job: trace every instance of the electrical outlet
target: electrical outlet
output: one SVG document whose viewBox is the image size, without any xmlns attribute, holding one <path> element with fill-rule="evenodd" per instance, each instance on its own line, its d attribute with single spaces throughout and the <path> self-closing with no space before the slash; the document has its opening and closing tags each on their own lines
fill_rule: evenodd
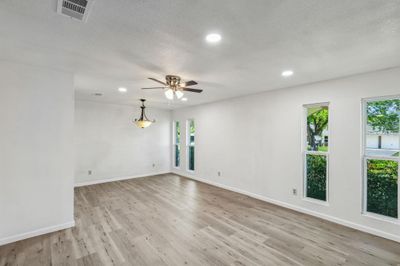
<svg viewBox="0 0 400 266">
<path fill-rule="evenodd" d="M 297 195 L 297 189 L 295 188 L 292 189 L 292 194 L 295 195 Z"/>
<path fill-rule="evenodd" d="M 219 177 L 221 176 L 221 172 L 219 170 L 218 173 L 217 173 Z"/>
<path fill-rule="evenodd" d="M 92 170 L 88 170 L 88 175 L 92 175 Z"/>
</svg>

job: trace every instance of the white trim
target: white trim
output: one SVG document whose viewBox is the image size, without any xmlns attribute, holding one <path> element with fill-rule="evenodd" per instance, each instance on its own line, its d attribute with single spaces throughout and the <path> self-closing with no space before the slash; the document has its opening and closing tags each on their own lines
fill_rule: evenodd
<svg viewBox="0 0 400 266">
<path fill-rule="evenodd" d="M 273 199 L 257 194 L 225 185 L 205 179 L 192 176 L 188 176 L 178 173 L 174 173 L 174 174 L 205 183 L 228 190 L 248 196 L 253 198 L 273 204 L 303 213 L 313 216 L 335 223 L 358 230 L 364 232 L 381 237 L 395 241 L 400 243 L 400 236 L 399 236 L 369 227 L 332 216 L 309 210 L 305 208 L 294 205 L 281 201 Z"/>
<path fill-rule="evenodd" d="M 75 226 L 75 221 L 71 221 L 66 223 L 55 225 L 31 231 L 7 237 L 0 239 L 0 246 L 4 245 L 18 241 L 37 236 L 54 232 L 65 229 L 70 228 Z"/>
<path fill-rule="evenodd" d="M 362 98 L 362 99 L 365 103 L 379 101 L 390 100 L 394 100 L 400 98 L 400 94 L 396 94 L 394 95 L 380 96 L 372 97 Z"/>
<path fill-rule="evenodd" d="M 368 196 L 367 187 L 368 189 L 367 170 L 367 160 L 383 160 L 394 161 L 398 162 L 398 178 L 399 180 L 400 166 L 400 158 L 393 156 L 382 156 L 376 155 L 372 156 L 367 154 L 367 118 L 368 120 L 367 106 L 369 102 L 375 102 L 379 101 L 400 99 L 400 95 L 391 95 L 389 96 L 385 96 L 365 98 L 361 99 L 361 123 L 362 121 L 361 130 L 361 167 L 362 173 L 361 177 L 362 181 L 362 199 L 361 212 L 364 216 L 376 219 L 382 221 L 390 222 L 394 220 L 394 223 L 398 224 L 400 221 L 400 215 L 396 218 L 370 212 L 367 211 Z M 398 183 L 398 207 L 398 213 L 400 213 L 400 186 Z"/>
<path fill-rule="evenodd" d="M 328 201 L 324 201 L 322 200 L 316 199 L 309 197 L 303 197 L 302 200 L 305 201 L 315 204 L 319 204 L 320 205 L 329 207 L 330 205 Z"/>
<path fill-rule="evenodd" d="M 170 171 L 162 171 L 164 172 L 151 173 L 139 175 L 122 177 L 117 177 L 104 179 L 88 181 L 81 182 L 75 183 L 74 187 L 79 187 L 92 185 L 105 183 L 119 181 L 132 179 L 145 177 L 159 175 L 170 173 Z"/>
<path fill-rule="evenodd" d="M 310 202 L 320 204 L 325 206 L 329 206 L 329 192 L 330 184 L 329 158 L 331 147 L 331 135 L 330 133 L 332 124 L 331 119 L 330 106 L 330 102 L 323 102 L 321 103 L 305 104 L 301 107 L 303 107 L 303 115 L 302 122 L 303 120 L 302 131 L 302 153 L 303 169 L 302 174 L 303 172 L 302 180 L 303 184 L 302 199 Z M 326 152 L 319 151 L 315 151 L 307 150 L 308 132 L 307 126 L 308 108 L 314 108 L 317 107 L 328 107 L 328 148 Z M 307 196 L 307 155 L 315 155 L 326 156 L 326 201 L 312 198 Z"/>
<path fill-rule="evenodd" d="M 366 212 L 362 214 L 363 216 L 374 219 L 381 221 L 383 221 L 391 223 L 398 225 L 400 225 L 400 221 L 399 219 L 388 216 L 383 215 L 366 211 Z"/>
</svg>

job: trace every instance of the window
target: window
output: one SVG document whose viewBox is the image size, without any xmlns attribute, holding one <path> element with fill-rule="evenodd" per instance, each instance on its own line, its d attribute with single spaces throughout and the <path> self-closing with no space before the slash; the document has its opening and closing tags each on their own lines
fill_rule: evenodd
<svg viewBox="0 0 400 266">
<path fill-rule="evenodd" d="M 305 106 L 305 123 L 304 154 L 304 197 L 322 201 L 327 201 L 328 175 L 328 161 L 329 133 L 328 129 L 329 115 L 328 103 L 323 104 L 307 105 Z"/>
<path fill-rule="evenodd" d="M 176 167 L 180 167 L 180 153 L 181 149 L 180 146 L 181 135 L 180 130 L 180 125 L 179 121 L 175 121 L 174 124 L 174 166 Z"/>
<path fill-rule="evenodd" d="M 195 169 L 195 125 L 194 120 L 188 120 L 187 123 L 187 150 L 188 166 L 188 170 L 190 171 L 194 171 Z"/>
<path fill-rule="evenodd" d="M 399 187 L 398 183 L 399 163 L 400 139 L 399 129 L 400 119 L 400 97 L 393 97 L 391 98 L 385 98 L 365 100 L 363 106 L 363 119 L 364 123 L 363 138 L 364 142 L 363 155 L 363 159 L 364 169 L 363 173 L 364 183 L 364 212 L 371 213 L 393 218 L 398 218 L 399 206 Z"/>
</svg>

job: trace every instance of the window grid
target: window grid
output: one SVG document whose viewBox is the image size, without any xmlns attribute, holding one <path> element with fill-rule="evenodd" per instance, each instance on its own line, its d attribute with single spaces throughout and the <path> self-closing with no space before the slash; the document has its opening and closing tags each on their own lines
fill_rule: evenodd
<svg viewBox="0 0 400 266">
<path fill-rule="evenodd" d="M 390 97 L 378 97 L 366 99 L 362 100 L 362 124 L 363 122 L 362 131 L 362 173 L 363 187 L 362 192 L 363 196 L 362 205 L 362 213 L 380 219 L 389 221 L 393 221 L 400 222 L 400 186 L 399 182 L 400 164 L 400 160 L 399 156 L 375 155 L 371 155 L 367 154 L 367 139 L 368 115 L 367 108 L 369 103 L 390 100 L 396 100 L 400 99 L 400 96 L 394 96 Z M 397 218 L 377 213 L 371 212 L 367 210 L 368 206 L 368 161 L 372 160 L 392 161 L 397 163 L 397 212 Z M 381 146 L 381 140 L 379 137 L 379 142 L 378 146 Z M 400 133 L 398 133 L 399 142 L 400 144 Z M 400 120 L 399 122 L 399 128 L 400 126 Z"/>
<path fill-rule="evenodd" d="M 174 129 L 173 140 L 174 145 L 173 146 L 174 163 L 174 167 L 176 168 L 180 168 L 181 149 L 181 137 L 180 122 L 178 121 L 174 121 L 173 128 Z"/>
<path fill-rule="evenodd" d="M 195 171 L 195 124 L 193 119 L 189 119 L 187 120 L 186 129 L 186 136 L 187 134 L 186 140 L 187 168 L 188 171 L 191 172 Z"/>
<path fill-rule="evenodd" d="M 329 161 L 330 139 L 330 133 L 329 135 L 330 128 L 329 107 L 329 103 L 318 103 L 314 104 L 308 104 L 303 106 L 304 112 L 304 119 L 303 126 L 304 124 L 303 143 L 303 198 L 306 200 L 322 204 L 328 204 L 329 196 Z M 321 143 L 326 146 L 326 150 L 322 151 L 310 150 L 308 140 L 308 110 L 311 108 L 317 108 L 320 107 L 326 107 L 328 111 L 328 117 L 327 132 L 321 140 Z M 325 199 L 320 199 L 309 197 L 308 193 L 308 182 L 307 159 L 312 157 L 312 156 L 324 156 L 325 165 Z"/>
</svg>

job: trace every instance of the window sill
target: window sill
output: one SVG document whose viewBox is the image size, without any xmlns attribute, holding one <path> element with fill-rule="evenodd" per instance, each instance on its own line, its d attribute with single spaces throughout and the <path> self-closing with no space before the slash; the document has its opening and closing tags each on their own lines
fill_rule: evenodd
<svg viewBox="0 0 400 266">
<path fill-rule="evenodd" d="M 304 200 L 302 201 L 304 201 L 320 205 L 324 206 L 329 207 L 329 202 L 315 199 L 306 197 L 301 198 Z"/>
<path fill-rule="evenodd" d="M 400 225 L 400 220 L 397 218 L 388 217 L 383 215 L 367 212 L 361 214 L 363 215 L 361 216 L 365 217 L 380 221 L 385 222 L 391 223 L 396 225 Z"/>
</svg>

